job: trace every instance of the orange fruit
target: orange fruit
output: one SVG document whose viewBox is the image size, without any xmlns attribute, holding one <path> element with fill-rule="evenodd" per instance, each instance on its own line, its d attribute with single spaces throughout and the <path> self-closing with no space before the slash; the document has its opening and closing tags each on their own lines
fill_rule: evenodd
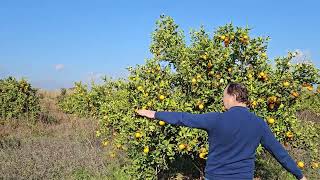
<svg viewBox="0 0 320 180">
<path fill-rule="evenodd" d="M 165 122 L 163 121 L 159 121 L 159 125 L 162 126 L 166 125 L 165 124 Z"/>
<path fill-rule="evenodd" d="M 256 101 L 252 101 L 251 105 L 254 107 L 257 106 L 257 102 Z"/>
<path fill-rule="evenodd" d="M 314 86 L 311 85 L 307 86 L 307 89 L 310 91 L 314 90 L 313 89 L 313 87 Z"/>
<path fill-rule="evenodd" d="M 195 78 L 192 78 L 192 84 L 195 84 L 197 81 Z"/>
<path fill-rule="evenodd" d="M 275 119 L 273 118 L 268 118 L 268 120 L 267 120 L 269 124 L 273 124 L 275 121 Z"/>
<path fill-rule="evenodd" d="M 201 152 L 199 153 L 206 153 L 207 151 L 207 149 L 203 147 L 202 148 L 201 147 L 199 151 Z"/>
<path fill-rule="evenodd" d="M 204 107 L 204 105 L 203 104 L 199 104 L 198 106 L 201 111 Z"/>
<path fill-rule="evenodd" d="M 292 138 L 293 137 L 293 133 L 291 131 L 288 131 L 287 133 L 286 131 L 286 135 L 288 138 Z"/>
<path fill-rule="evenodd" d="M 200 153 L 199 156 L 201 159 L 205 159 L 205 157 L 207 153 Z"/>
<path fill-rule="evenodd" d="M 104 146 L 107 146 L 109 143 L 109 141 L 105 141 L 101 144 Z"/>
<path fill-rule="evenodd" d="M 283 84 L 284 87 L 288 87 L 290 84 L 291 83 L 287 81 L 286 80 Z"/>
<path fill-rule="evenodd" d="M 139 91 L 143 91 L 143 87 L 142 86 L 138 86 L 137 88 Z"/>
<path fill-rule="evenodd" d="M 225 48 L 226 46 L 227 48 L 230 42 L 228 38 L 227 37 L 224 41 Z"/>
<path fill-rule="evenodd" d="M 182 150 L 186 148 L 186 145 L 184 144 L 180 144 L 179 147 L 180 150 Z"/>
<path fill-rule="evenodd" d="M 201 55 L 201 58 L 205 60 L 207 60 L 208 56 L 207 58 L 207 55 Z"/>
<path fill-rule="evenodd" d="M 141 138 L 142 136 L 142 134 L 138 132 L 136 132 L 135 135 L 136 138 Z"/>
<path fill-rule="evenodd" d="M 292 94 L 291 95 L 295 97 L 298 97 L 300 95 L 296 92 L 292 92 Z"/>
<path fill-rule="evenodd" d="M 159 97 L 159 101 L 160 99 L 161 101 L 165 99 L 165 96 L 164 95 L 160 95 Z"/>
<path fill-rule="evenodd" d="M 269 103 L 275 103 L 277 101 L 277 97 L 276 96 L 272 96 L 270 97 L 269 98 Z"/>
<path fill-rule="evenodd" d="M 300 161 L 297 163 L 297 164 L 299 168 L 304 168 L 304 162 Z"/>
<path fill-rule="evenodd" d="M 145 147 L 143 151 L 145 154 L 149 153 L 149 147 Z"/>
</svg>

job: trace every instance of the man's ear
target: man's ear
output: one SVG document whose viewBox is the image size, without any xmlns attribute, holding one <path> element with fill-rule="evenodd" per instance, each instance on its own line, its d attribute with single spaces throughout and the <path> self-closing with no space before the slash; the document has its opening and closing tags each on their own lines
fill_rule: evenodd
<svg viewBox="0 0 320 180">
<path fill-rule="evenodd" d="M 235 102 L 236 100 L 237 102 L 237 97 L 234 93 L 232 96 Z"/>
</svg>

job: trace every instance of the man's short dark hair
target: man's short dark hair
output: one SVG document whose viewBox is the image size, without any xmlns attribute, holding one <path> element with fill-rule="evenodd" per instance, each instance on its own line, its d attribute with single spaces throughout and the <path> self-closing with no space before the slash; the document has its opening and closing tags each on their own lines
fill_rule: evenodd
<svg viewBox="0 0 320 180">
<path fill-rule="evenodd" d="M 227 93 L 230 95 L 234 95 L 236 96 L 236 100 L 239 102 L 246 103 L 248 102 L 248 93 L 247 89 L 243 84 L 239 83 L 230 83 L 227 87 Z"/>
</svg>

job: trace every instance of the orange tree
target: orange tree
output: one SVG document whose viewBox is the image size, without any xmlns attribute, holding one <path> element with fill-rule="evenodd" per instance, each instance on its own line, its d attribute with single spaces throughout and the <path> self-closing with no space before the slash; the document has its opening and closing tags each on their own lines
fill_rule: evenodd
<svg viewBox="0 0 320 180">
<path fill-rule="evenodd" d="M 76 82 L 73 89 L 72 90 L 68 90 L 68 95 L 64 95 L 66 94 L 66 90 L 64 89 L 62 90 L 58 100 L 58 104 L 61 110 L 62 110 L 67 113 L 74 114 L 75 114 L 81 117 L 95 117 L 93 118 L 99 117 L 100 112 L 100 108 L 103 102 L 104 102 L 109 99 L 105 99 L 105 97 L 109 97 L 110 92 L 110 87 L 112 87 L 114 83 L 111 81 L 107 79 L 105 79 L 105 84 L 106 85 L 102 86 L 92 83 L 91 89 L 89 90 L 87 85 L 82 83 L 83 82 Z"/>
<path fill-rule="evenodd" d="M 187 44 L 183 33 L 169 16 L 161 16 L 160 20 L 157 21 L 150 48 L 153 57 L 147 60 L 145 64 L 127 68 L 130 73 L 128 81 L 120 81 L 108 82 L 105 86 L 109 93 L 99 100 L 99 106 L 98 117 L 100 117 L 101 129 L 97 131 L 97 135 L 107 139 L 112 136 L 114 140 L 113 148 L 125 150 L 132 161 L 130 166 L 126 167 L 126 171 L 139 179 L 155 179 L 175 164 L 184 162 L 175 161 L 180 157 L 189 157 L 202 173 L 208 151 L 207 133 L 203 130 L 174 126 L 161 121 L 147 119 L 137 116 L 135 112 L 138 109 L 150 109 L 158 111 L 183 111 L 193 113 L 204 113 L 212 111 L 225 111 L 222 102 L 222 93 L 227 84 L 231 82 L 240 82 L 246 85 L 250 94 L 250 103 L 248 104 L 252 111 L 267 121 L 278 140 L 285 145 L 293 156 L 297 152 L 303 152 L 304 156 L 297 156 L 298 160 L 304 163 L 304 168 L 313 166 L 319 162 L 319 138 L 315 124 L 297 121 L 295 114 L 299 103 L 302 99 L 301 94 L 306 91 L 314 95 L 314 85 L 319 83 L 319 70 L 311 64 L 306 63 L 294 64 L 289 63 L 296 54 L 290 52 L 284 57 L 276 58 L 273 65 L 267 55 L 267 47 L 268 37 L 251 37 L 249 28 L 235 27 L 231 24 L 219 27 L 211 37 L 202 26 L 199 30 L 191 31 L 191 42 Z M 257 151 L 258 159 L 265 154 L 264 149 L 260 146 Z M 112 153 L 111 157 L 116 157 L 116 153 Z M 309 172 L 314 173 L 318 170 L 314 169 Z"/>
<path fill-rule="evenodd" d="M 249 88 L 251 102 L 250 106 L 252 110 L 267 121 L 278 139 L 283 143 L 289 146 L 310 152 L 311 159 L 300 159 L 307 164 L 319 161 L 317 137 L 316 132 L 311 131 L 306 134 L 295 117 L 295 106 L 302 91 L 306 89 L 310 90 L 313 84 L 319 83 L 319 71 L 311 64 L 290 64 L 290 60 L 294 57 L 295 53 L 290 53 L 285 57 L 277 58 L 273 67 L 266 54 L 268 38 L 258 37 L 250 37 L 248 28 L 235 27 L 231 24 L 221 27 L 210 37 L 203 27 L 191 33 L 191 43 L 187 46 L 183 33 L 170 17 L 161 16 L 154 33 L 150 50 L 154 56 L 143 65 L 128 68 L 130 72 L 128 90 L 128 100 L 133 109 L 124 113 L 120 111 L 119 116 L 106 117 L 106 122 L 124 122 L 129 123 L 124 127 L 119 125 L 119 144 L 129 145 L 128 154 L 133 160 L 132 173 L 136 173 L 138 178 L 154 178 L 162 171 L 169 168 L 169 164 L 179 156 L 186 155 L 195 161 L 195 164 L 204 164 L 200 159 L 205 159 L 208 148 L 206 131 L 201 130 L 175 126 L 135 116 L 134 109 L 151 109 L 159 111 L 184 111 L 194 113 L 204 113 L 212 111 L 224 111 L 221 99 L 223 90 L 229 82 L 242 82 Z M 258 154 L 263 152 L 259 147 Z"/>
<path fill-rule="evenodd" d="M 26 81 L 25 79 L 17 80 L 13 77 L 9 77 L 4 79 L 0 79 L 0 119 L 25 119 L 31 121 L 35 121 L 38 116 L 40 111 L 39 98 L 36 93 L 38 93 L 36 89 L 32 88 L 31 84 Z"/>
</svg>

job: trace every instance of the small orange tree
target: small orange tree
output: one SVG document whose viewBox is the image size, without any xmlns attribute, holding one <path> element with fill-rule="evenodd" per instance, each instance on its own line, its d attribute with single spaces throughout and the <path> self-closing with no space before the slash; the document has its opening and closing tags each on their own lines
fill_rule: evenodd
<svg viewBox="0 0 320 180">
<path fill-rule="evenodd" d="M 25 119 L 31 121 L 35 121 L 38 116 L 40 112 L 39 98 L 37 95 L 37 90 L 30 85 L 25 79 L 17 80 L 13 77 L 9 77 L 4 79 L 0 79 L 0 119 Z"/>
</svg>

